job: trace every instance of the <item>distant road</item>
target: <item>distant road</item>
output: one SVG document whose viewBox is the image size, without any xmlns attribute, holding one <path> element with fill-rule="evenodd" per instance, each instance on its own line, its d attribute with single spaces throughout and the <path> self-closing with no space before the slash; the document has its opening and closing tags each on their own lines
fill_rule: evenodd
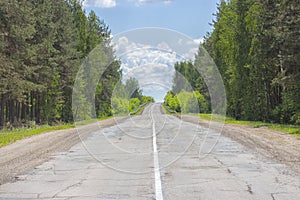
<svg viewBox="0 0 300 200">
<path fill-rule="evenodd" d="M 158 200 L 199 200 L 254 199 L 275 200 L 279 199 L 296 200 L 300 199 L 300 176 L 284 165 L 265 157 L 235 141 L 197 124 L 184 121 L 174 116 L 162 114 L 160 104 L 149 104 L 141 115 L 115 121 L 100 122 L 101 129 L 94 125 L 86 126 L 79 129 L 79 135 L 83 138 L 83 143 L 77 136 L 76 144 L 68 150 L 57 151 L 52 157 L 44 160 L 42 164 L 20 176 L 13 182 L 0 185 L 0 199 L 73 199 L 84 200 L 103 199 L 107 200 L 111 199 Z M 0 149 L 0 155 L 8 154 L 12 147 L 6 147 L 6 149 Z M 75 138 L 74 132 L 69 130 L 70 134 Z M 14 164 L 5 163 L 7 168 Z M 32 138 L 32 146 L 36 145 Z"/>
</svg>

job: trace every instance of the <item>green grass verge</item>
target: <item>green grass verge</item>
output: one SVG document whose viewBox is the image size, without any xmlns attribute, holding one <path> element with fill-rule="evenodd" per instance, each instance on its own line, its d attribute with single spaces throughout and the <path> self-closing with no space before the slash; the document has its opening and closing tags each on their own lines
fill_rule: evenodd
<svg viewBox="0 0 300 200">
<path fill-rule="evenodd" d="M 102 117 L 99 119 L 93 119 L 77 122 L 74 124 L 68 124 L 53 126 L 45 125 L 39 126 L 35 128 L 15 128 L 12 130 L 1 130 L 0 133 L 0 147 L 2 147 L 31 136 L 37 135 L 43 133 L 58 130 L 62 130 L 71 128 L 75 128 L 76 123 L 76 126 L 85 125 L 97 122 L 97 121 L 106 119 L 111 118 L 114 116 L 109 116 L 107 117 Z"/>
<path fill-rule="evenodd" d="M 100 120 L 103 120 L 115 117 L 116 116 L 104 116 L 106 117 L 101 117 L 96 119 L 92 119 L 81 121 L 79 121 L 75 123 L 76 125 L 77 126 L 86 125 L 97 122 Z"/>
<path fill-rule="evenodd" d="M 228 117 L 225 117 L 225 124 L 233 124 L 246 125 L 258 128 L 261 127 L 266 127 L 272 130 L 275 130 L 290 134 L 294 134 L 295 135 L 300 136 L 300 126 L 294 125 L 290 125 L 278 124 L 268 123 L 256 121 L 250 121 L 236 120 L 232 118 Z M 219 121 L 223 121 L 224 117 L 216 115 L 213 115 L 213 120 L 211 114 L 199 114 L 199 116 L 203 119 L 208 120 Z"/>
<path fill-rule="evenodd" d="M 175 112 L 171 112 L 167 109 L 165 104 L 163 103 L 162 102 L 162 107 L 163 111 L 167 114 L 175 114 Z"/>
<path fill-rule="evenodd" d="M 164 104 L 162 104 L 162 108 L 164 112 L 164 113 L 168 114 L 172 114 L 166 109 Z"/>
<path fill-rule="evenodd" d="M 173 114 L 167 110 L 164 103 L 163 105 L 162 103 L 162 108 L 164 112 L 164 113 L 169 114 Z"/>
<path fill-rule="evenodd" d="M 137 110 L 138 111 L 133 114 L 130 114 L 130 116 L 134 116 L 139 115 L 143 112 L 144 109 L 149 103 L 150 102 L 146 103 Z"/>
<path fill-rule="evenodd" d="M 137 113 L 130 115 L 133 116 L 139 115 L 143 112 L 144 108 L 149 104 L 147 104 L 143 106 L 136 112 Z"/>
<path fill-rule="evenodd" d="M 14 142 L 21 139 L 46 132 L 57 130 L 61 130 L 66 129 L 73 128 L 76 126 L 72 124 L 66 124 L 64 125 L 55 126 L 43 125 L 36 128 L 16 128 L 12 130 L 4 130 L 0 131 L 0 147 L 5 146 Z"/>
</svg>

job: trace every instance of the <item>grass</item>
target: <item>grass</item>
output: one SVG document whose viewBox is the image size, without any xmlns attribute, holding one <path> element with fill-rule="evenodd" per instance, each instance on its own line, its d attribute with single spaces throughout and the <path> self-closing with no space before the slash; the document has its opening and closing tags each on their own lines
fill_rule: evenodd
<svg viewBox="0 0 300 200">
<path fill-rule="evenodd" d="M 162 108 L 164 112 L 164 113 L 169 114 L 173 114 L 171 113 L 165 108 L 165 104 L 162 104 Z"/>
<path fill-rule="evenodd" d="M 246 125 L 258 128 L 261 127 L 267 127 L 268 129 L 280 131 L 285 133 L 292 134 L 299 136 L 300 136 L 300 126 L 294 125 L 277 124 L 261 122 L 259 121 L 252 121 L 236 120 L 232 118 L 228 117 L 225 117 L 225 124 L 231 124 Z M 208 120 L 219 121 L 223 121 L 224 119 L 224 117 L 216 115 L 213 115 L 213 118 L 211 114 L 199 114 L 199 116 L 203 119 Z"/>
<path fill-rule="evenodd" d="M 14 128 L 13 130 L 9 130 L 5 129 L 4 130 L 0 130 L 0 147 L 2 147 L 31 136 L 37 135 L 43 133 L 51 131 L 68 129 L 71 128 L 75 128 L 75 126 L 85 125 L 89 124 L 94 123 L 100 120 L 103 120 L 114 117 L 116 116 L 108 116 L 106 117 L 102 117 L 98 119 L 93 119 L 81 121 L 77 122 L 73 124 L 67 124 L 54 126 L 44 125 L 33 128 Z M 142 105 L 139 110 L 134 114 L 132 115 L 139 115 L 144 109 L 147 105 L 146 103 L 143 107 Z M 127 116 L 125 115 L 119 115 L 122 116 Z"/>
<path fill-rule="evenodd" d="M 115 117 L 116 116 L 104 116 L 106 117 L 101 117 L 96 119 L 92 119 L 81 121 L 75 122 L 76 126 L 86 125 L 89 124 L 97 122 L 100 120 L 103 120 Z"/>
<path fill-rule="evenodd" d="M 140 108 L 136 113 L 132 114 L 132 116 L 139 115 L 142 113 L 147 104 L 141 107 Z"/>
<path fill-rule="evenodd" d="M 166 106 L 163 102 L 162 106 L 163 110 L 166 114 L 174 114 L 174 112 L 170 112 L 166 107 Z"/>
<path fill-rule="evenodd" d="M 97 121 L 107 119 L 112 117 L 113 116 L 109 116 L 107 117 L 103 117 L 99 119 L 93 119 L 77 122 L 74 124 L 68 124 L 53 126 L 45 125 L 39 126 L 35 128 L 15 128 L 12 130 L 7 130 L 5 129 L 0 131 L 0 147 L 2 147 L 31 136 L 37 135 L 43 133 L 58 130 L 62 130 L 71 128 L 75 128 L 75 124 L 77 126 L 81 125 L 85 125 L 97 122 Z"/>
<path fill-rule="evenodd" d="M 0 131 L 0 147 L 5 146 L 12 143 L 30 136 L 37 135 L 46 132 L 57 130 L 61 130 L 66 129 L 73 128 L 76 126 L 72 124 L 64 124 L 66 125 L 51 126 L 47 125 L 43 125 L 36 128 L 16 128 L 12 130 L 4 130 Z"/>
<path fill-rule="evenodd" d="M 150 103 L 145 103 L 145 104 L 139 107 L 137 111 L 132 114 L 130 114 L 130 116 L 134 116 L 139 115 L 143 112 L 144 108 Z"/>
</svg>

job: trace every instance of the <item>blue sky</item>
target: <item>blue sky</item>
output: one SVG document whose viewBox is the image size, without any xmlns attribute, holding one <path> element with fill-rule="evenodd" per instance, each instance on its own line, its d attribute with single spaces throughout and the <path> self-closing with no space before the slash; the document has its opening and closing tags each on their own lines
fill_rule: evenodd
<svg viewBox="0 0 300 200">
<path fill-rule="evenodd" d="M 216 5 L 219 0 L 145 0 L 86 0 L 85 4 L 85 8 L 88 13 L 92 8 L 102 20 L 103 18 L 110 27 L 113 35 L 122 32 L 137 28 L 150 27 L 157 27 L 166 28 L 178 31 L 194 39 L 202 38 L 206 33 L 206 32 L 211 30 L 211 26 L 209 24 L 213 18 L 212 14 L 216 12 Z"/>
<path fill-rule="evenodd" d="M 166 93 L 172 89 L 172 82 L 175 71 L 174 67 L 174 63 L 186 60 L 193 60 L 199 46 L 201 40 L 212 28 L 209 24 L 213 19 L 213 13 L 216 13 L 216 9 L 218 0 L 116 0 L 85 0 L 84 5 L 86 11 L 94 10 L 98 16 L 106 22 L 110 27 L 113 36 L 113 42 L 116 48 L 116 55 L 121 61 L 121 66 L 123 74 L 123 82 L 131 76 L 137 79 L 144 95 L 148 95 L 154 97 L 157 102 L 162 102 Z"/>
</svg>

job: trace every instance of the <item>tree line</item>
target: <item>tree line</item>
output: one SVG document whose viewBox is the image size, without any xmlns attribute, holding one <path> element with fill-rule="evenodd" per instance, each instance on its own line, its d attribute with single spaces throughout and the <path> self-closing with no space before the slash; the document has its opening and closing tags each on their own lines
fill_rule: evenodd
<svg viewBox="0 0 300 200">
<path fill-rule="evenodd" d="M 299 1 L 295 0 L 231 0 L 229 1 L 221 0 L 218 6 L 218 10 L 212 25 L 214 30 L 206 35 L 204 44 L 200 46 L 199 51 L 194 62 L 177 63 L 174 68 L 189 82 L 194 90 L 200 92 L 206 99 L 209 103 L 210 99 L 207 88 L 199 73 L 193 69 L 193 66 L 201 66 L 201 61 L 202 47 L 206 49 L 216 64 L 224 82 L 227 99 L 227 114 L 235 119 L 295 124 L 300 124 L 300 39 L 299 35 L 300 23 L 300 6 Z M 186 87 L 179 81 L 183 78 L 175 74 L 176 81 L 173 84 L 173 92 L 176 94 Z"/>
<path fill-rule="evenodd" d="M 48 124 L 53 124 L 61 122 L 72 122 L 73 118 L 72 109 L 72 91 L 76 75 L 79 69 L 80 64 L 85 60 L 93 49 L 100 45 L 105 46 L 108 51 L 112 54 L 114 53 L 110 44 L 110 31 L 108 25 L 102 20 L 92 11 L 87 15 L 82 6 L 82 2 L 75 0 L 41 0 L 31 1 L 9 0 L 1 0 L 0 5 L 0 98 L 0 127 L 24 126 L 29 123 Z M 121 63 L 112 56 L 112 61 L 104 70 L 92 98 L 95 103 L 95 109 L 96 117 L 108 116 L 113 114 L 111 103 L 112 91 L 122 76 L 120 68 Z M 86 79 L 90 78 L 88 72 L 83 72 L 82 75 Z M 89 83 L 82 83 L 87 88 Z M 86 92 L 85 95 L 91 95 Z"/>
<path fill-rule="evenodd" d="M 135 111 L 142 105 L 144 105 L 150 102 L 154 102 L 154 98 L 149 96 L 146 96 L 142 94 L 142 90 L 140 88 L 138 80 L 132 77 L 128 78 L 125 83 L 120 82 L 116 85 L 114 90 L 113 93 L 111 101 L 112 101 L 112 111 L 114 115 L 121 115 L 128 114 Z"/>
<path fill-rule="evenodd" d="M 212 24 L 214 28 L 213 32 L 208 34 L 205 40 L 204 46 L 213 58 L 223 78 L 227 95 L 228 106 L 227 111 L 229 115 L 237 119 L 254 120 L 283 123 L 300 124 L 300 40 L 299 36 L 300 20 L 300 5 L 298 0 L 232 0 L 228 2 L 221 0 L 216 16 L 216 20 Z"/>
<path fill-rule="evenodd" d="M 189 61 L 184 61 L 182 62 L 178 62 L 174 64 L 175 72 L 173 79 L 172 90 L 168 92 L 164 98 L 164 102 L 165 106 L 167 106 L 172 110 L 177 112 L 188 113 L 208 113 L 211 109 L 209 92 L 203 79 L 199 72 L 195 66 L 195 62 Z"/>
<path fill-rule="evenodd" d="M 207 101 L 202 94 L 198 91 L 189 92 L 184 90 L 183 90 L 177 94 L 172 93 L 174 92 L 169 91 L 166 95 L 164 99 L 164 104 L 169 108 L 174 111 L 184 113 L 206 113 L 210 110 L 209 109 Z"/>
</svg>

